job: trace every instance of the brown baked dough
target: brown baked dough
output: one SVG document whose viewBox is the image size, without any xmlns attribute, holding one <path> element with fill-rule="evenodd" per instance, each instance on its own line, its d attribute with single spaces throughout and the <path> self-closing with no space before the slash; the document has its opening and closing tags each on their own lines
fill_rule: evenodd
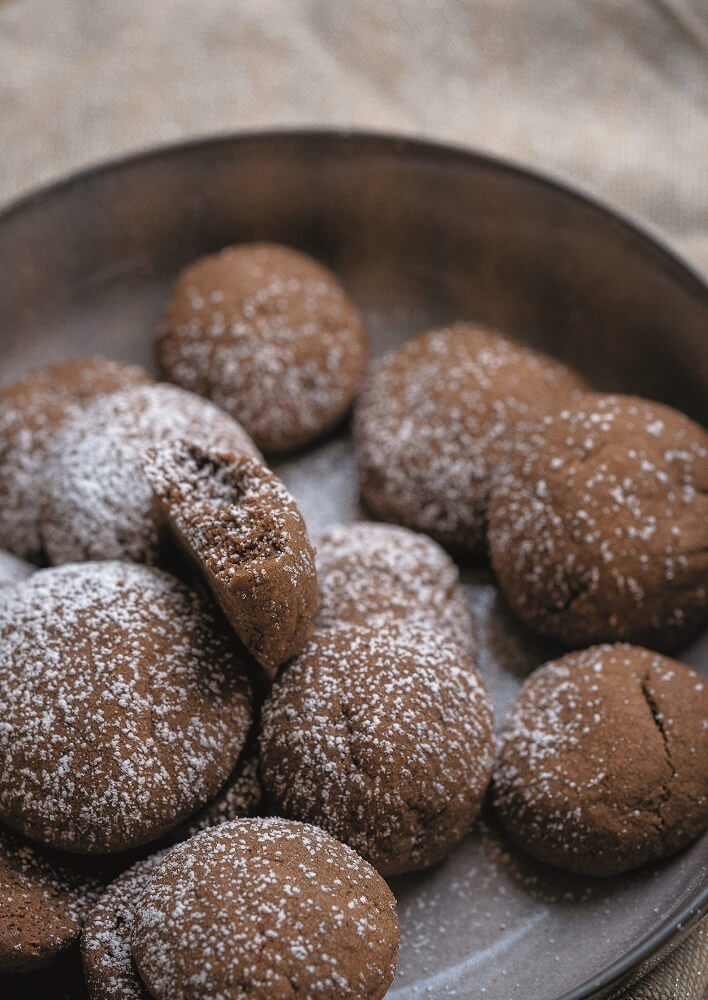
<svg viewBox="0 0 708 1000">
<path fill-rule="evenodd" d="M 344 623 L 367 625 L 375 630 L 382 623 L 391 624 L 397 622 L 403 627 L 419 624 L 439 630 L 441 638 L 457 643 L 470 658 L 475 658 L 477 646 L 476 628 L 472 612 L 461 585 L 456 565 L 439 545 L 428 537 L 399 526 L 368 522 L 357 522 L 329 527 L 315 536 L 316 562 L 320 593 L 319 628 Z"/>
<path fill-rule="evenodd" d="M 430 534 L 445 546 L 466 553 L 477 554 L 483 546 L 490 481 L 521 425 L 543 414 L 560 399 L 572 397 L 585 387 L 579 376 L 559 362 L 479 326 L 461 323 L 412 338 L 387 355 L 366 379 L 355 408 L 354 432 L 360 489 L 366 505 L 375 516 Z"/>
<path fill-rule="evenodd" d="M 257 816 L 264 810 L 264 800 L 263 789 L 260 777 L 260 765 L 258 755 L 253 748 L 247 747 L 243 752 L 234 771 L 217 795 L 200 810 L 181 825 L 170 832 L 165 840 L 170 843 L 176 843 L 186 840 L 204 830 L 235 819 Z"/>
<path fill-rule="evenodd" d="M 361 316 L 332 273 L 312 258 L 290 248 L 274 244 L 256 243 L 227 248 L 192 264 L 179 277 L 159 327 L 155 355 L 164 374 L 171 381 L 213 400 L 240 421 L 259 447 L 267 451 L 280 451 L 302 445 L 338 423 L 348 410 L 367 365 L 370 346 Z"/>
<path fill-rule="evenodd" d="M 174 446 L 151 452 L 145 470 L 155 497 L 157 513 L 201 573 L 228 620 L 247 650 L 272 678 L 280 665 L 300 651 L 311 633 L 318 601 L 314 554 L 301 513 L 291 495 L 273 473 L 252 459 L 180 442 Z"/>
<path fill-rule="evenodd" d="M 83 872 L 69 861 L 0 827 L 0 973 L 33 971 L 53 963 L 77 942 L 83 920 L 102 891 L 103 885 L 99 878 Z"/>
<path fill-rule="evenodd" d="M 701 676 L 679 663 L 637 646 L 603 645 L 567 655 L 540 668 L 527 680 L 504 723 L 494 773 L 494 805 L 504 828 L 519 845 L 541 861 L 585 875 L 606 876 L 620 873 L 676 852 L 695 838 L 708 824 L 708 687 Z"/>
<path fill-rule="evenodd" d="M 125 559 L 155 564 L 162 560 L 159 533 L 152 517 L 152 493 L 143 470 L 149 449 L 161 449 L 187 435 L 197 444 L 261 458 L 246 432 L 224 412 L 203 399 L 174 386 L 157 384 L 124 391 L 94 402 L 65 426 L 55 440 L 56 454 L 47 471 L 42 533 L 50 562 L 55 564 L 88 560 Z"/>
<path fill-rule="evenodd" d="M 572 648 L 614 640 L 630 641 L 666 651 L 677 649 L 708 623 L 708 433 L 683 415 L 665 406 L 634 397 L 593 394 L 585 396 L 582 403 L 547 416 L 535 431 L 520 439 L 513 463 L 494 485 L 489 516 L 489 547 L 499 583 L 512 608 L 527 626 Z"/>
<path fill-rule="evenodd" d="M 262 779 L 269 795 L 284 815 L 318 824 L 359 852 L 385 876 L 428 867 L 443 859 L 465 835 L 477 817 L 490 776 L 493 756 L 491 702 L 472 664 L 457 646 L 441 643 L 438 631 L 417 627 L 410 637 L 394 625 L 381 624 L 376 631 L 362 626 L 340 626 L 318 631 L 300 656 L 289 664 L 276 681 L 262 709 L 260 737 Z"/>
<path fill-rule="evenodd" d="M 139 977 L 132 955 L 131 939 L 135 917 L 140 901 L 153 873 L 167 852 L 161 851 L 137 862 L 109 885 L 87 916 L 81 936 L 81 953 L 85 980 L 90 1000 L 150 1000 L 150 995 Z"/>
<path fill-rule="evenodd" d="M 221 789 L 236 764 L 251 725 L 250 690 L 228 635 L 220 631 L 210 609 L 190 590 L 167 573 L 134 564 L 107 562 L 69 565 L 40 571 L 14 589 L 0 609 L 0 701 L 3 706 L 3 723 L 0 727 L 0 817 L 10 826 L 57 849 L 96 854 L 123 851 L 155 839 L 198 810 Z"/>
<path fill-rule="evenodd" d="M 319 828 L 274 818 L 233 821 L 207 831 L 171 851 L 150 879 L 137 909 L 131 945 L 139 972 L 155 1000 L 199 1000 L 322 996 L 332 1000 L 380 1000 L 393 980 L 400 936 L 394 898 L 384 880 L 360 857 Z"/>
</svg>

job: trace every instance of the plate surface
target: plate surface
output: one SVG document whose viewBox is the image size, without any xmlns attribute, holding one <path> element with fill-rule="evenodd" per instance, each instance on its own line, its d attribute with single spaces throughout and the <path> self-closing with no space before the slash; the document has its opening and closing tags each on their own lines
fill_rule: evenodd
<svg viewBox="0 0 708 1000">
<path fill-rule="evenodd" d="M 424 328 L 458 319 L 479 319 L 576 365 L 597 388 L 635 392 L 673 404 L 704 423 L 708 416 L 708 288 L 687 268 L 637 229 L 590 201 L 530 173 L 461 150 L 378 136 L 296 132 L 237 136 L 165 149 L 89 172 L 27 198 L 0 216 L 0 381 L 9 381 L 27 369 L 88 351 L 150 364 L 152 330 L 176 271 L 199 255 L 240 240 L 272 239 L 303 248 L 333 268 L 366 314 L 377 354 Z M 449 860 L 431 872 L 395 881 L 402 927 L 399 975 L 389 996 L 395 1000 L 450 997 L 492 1000 L 572 1000 L 601 995 L 671 945 L 707 905 L 707 837 L 673 860 L 606 882 L 565 876 L 535 864 L 507 846 L 488 817 Z M 554 651 L 523 633 L 509 616 L 485 567 L 470 567 L 464 575 L 484 640 L 480 664 L 500 719 L 524 677 Z M 351 446 L 345 430 L 273 466 L 293 491 L 311 528 L 360 517 Z M 70 985 L 76 970 L 66 969 L 67 989 L 57 989 L 57 974 L 4 982 L 13 997 L 81 996 Z M 707 671 L 708 643 L 705 639 L 679 657 Z"/>
</svg>

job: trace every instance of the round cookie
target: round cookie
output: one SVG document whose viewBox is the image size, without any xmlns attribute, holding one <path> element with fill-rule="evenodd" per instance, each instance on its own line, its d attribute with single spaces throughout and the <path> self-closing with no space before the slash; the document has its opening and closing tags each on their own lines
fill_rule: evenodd
<svg viewBox="0 0 708 1000">
<path fill-rule="evenodd" d="M 43 843 L 72 852 L 94 854 L 123 851 L 158 838 L 216 795 L 234 768 L 251 725 L 250 690 L 231 643 L 197 595 L 168 574 L 133 564 L 109 562 L 78 564 L 40 571 L 18 586 L 0 608 L 0 699 L 3 705 L 3 723 L 0 727 L 0 817 L 10 826 Z"/>
<path fill-rule="evenodd" d="M 262 709 L 260 737 L 261 775 L 267 792 L 284 815 L 318 824 L 355 849 L 385 876 L 428 867 L 443 859 L 468 831 L 479 812 L 491 772 L 493 755 L 491 702 L 473 666 L 456 646 L 440 642 L 438 631 L 417 628 L 411 639 L 395 626 L 380 625 L 376 631 L 362 626 L 340 626 L 320 631 L 276 681 Z"/>
<path fill-rule="evenodd" d="M 318 602 L 318 590 L 313 551 L 301 513 L 285 486 L 266 467 L 250 458 L 182 442 L 150 454 L 145 471 L 154 494 L 158 518 L 166 524 L 182 550 L 197 567 L 243 645 L 270 678 L 276 675 L 278 666 L 299 652 L 311 633 Z"/>
<path fill-rule="evenodd" d="M 366 379 L 355 408 L 354 433 L 360 489 L 367 507 L 378 517 L 430 534 L 445 546 L 466 553 L 477 554 L 483 545 L 490 481 L 520 424 L 544 414 L 559 398 L 572 397 L 585 387 L 579 376 L 559 362 L 483 328 L 461 323 L 412 338 L 387 355 Z"/>
<path fill-rule="evenodd" d="M 36 567 L 33 565 L 8 552 L 0 551 L 0 590 L 6 587 L 11 587 L 25 579 L 35 571 Z"/>
<path fill-rule="evenodd" d="M 263 807 L 263 788 L 260 780 L 258 755 L 252 751 L 245 750 L 234 771 L 220 792 L 197 813 L 179 827 L 169 833 L 167 838 L 172 844 L 186 840 L 200 832 L 225 822 L 258 815 Z"/>
<path fill-rule="evenodd" d="M 708 686 L 701 677 L 680 663 L 639 647 L 619 644 L 598 646 L 567 655 L 538 669 L 526 682 L 511 709 L 502 729 L 493 781 L 495 807 L 504 828 L 519 845 L 541 861 L 584 875 L 605 876 L 617 874 L 673 853 L 692 841 L 708 824 Z"/>
<path fill-rule="evenodd" d="M 323 996 L 331 1000 L 379 1000 L 387 992 L 395 973 L 399 934 L 395 900 L 384 880 L 354 852 L 319 828 L 275 818 L 234 821 L 209 830 L 171 851 L 152 876 L 137 911 L 132 934 L 133 955 L 142 978 L 155 1000 L 196 1000 Z"/>
<path fill-rule="evenodd" d="M 16 383 L 0 389 L 0 548 L 5 548 L 17 555 L 35 562 L 42 562 L 43 549 L 39 531 L 39 522 L 42 499 L 40 484 L 45 467 L 53 449 L 53 439 L 58 429 L 77 408 L 96 397 L 150 381 L 149 376 L 137 366 L 96 358 L 81 358 L 32 372 Z"/>
<path fill-rule="evenodd" d="M 290 248 L 274 244 L 254 243 L 227 248 L 192 264 L 179 277 L 158 329 L 155 355 L 164 374 L 171 381 L 213 400 L 240 421 L 258 446 L 269 452 L 298 447 L 337 424 L 348 410 L 368 362 L 369 344 L 362 318 L 332 273 L 312 258 Z"/>
<path fill-rule="evenodd" d="M 457 643 L 471 659 L 476 655 L 476 629 L 472 612 L 460 584 L 458 568 L 440 546 L 428 537 L 399 526 L 365 522 L 332 526 L 315 536 L 316 562 L 320 593 L 320 609 L 317 621 L 320 628 L 342 623 L 365 625 L 375 629 L 382 623 L 398 622 L 403 626 L 417 622 L 439 629 L 441 635 Z"/>
<path fill-rule="evenodd" d="M 152 494 L 144 472 L 144 461 L 150 448 L 159 449 L 187 435 L 197 443 L 261 458 L 243 429 L 225 413 L 203 399 L 174 386 L 158 384 L 128 390 L 94 402 L 65 426 L 56 439 L 56 457 L 47 470 L 44 508 L 41 530 L 49 560 L 55 564 L 88 560 L 127 559 L 154 564 L 160 557 L 159 533 L 151 514 Z"/>
<path fill-rule="evenodd" d="M 73 869 L 65 862 L 5 829 L 0 830 L 0 973 L 25 973 L 50 965 L 78 941 L 82 921 L 104 888 L 99 879 Z"/>
<path fill-rule="evenodd" d="M 150 1000 L 150 995 L 140 979 L 132 957 L 131 938 L 136 914 L 143 894 L 153 873 L 168 852 L 162 851 L 140 860 L 111 883 L 90 911 L 85 921 L 81 937 L 81 953 L 85 982 L 90 1000 Z"/>
<path fill-rule="evenodd" d="M 577 648 L 597 642 L 626 640 L 666 651 L 677 649 L 708 623 L 708 434 L 685 416 L 665 406 L 634 397 L 591 394 L 575 406 L 547 416 L 534 431 L 521 438 L 513 462 L 494 484 L 489 514 L 489 544 L 493 566 L 508 603 L 525 624 L 538 633 Z"/>
</svg>

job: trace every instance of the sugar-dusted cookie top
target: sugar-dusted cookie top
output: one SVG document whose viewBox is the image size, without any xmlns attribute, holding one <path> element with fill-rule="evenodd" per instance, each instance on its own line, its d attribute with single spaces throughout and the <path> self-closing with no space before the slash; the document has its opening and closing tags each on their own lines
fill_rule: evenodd
<svg viewBox="0 0 708 1000">
<path fill-rule="evenodd" d="M 399 934 L 394 898 L 384 880 L 356 853 L 319 828 L 274 818 L 238 820 L 213 828 L 172 850 L 153 874 L 143 893 L 133 928 L 132 949 L 140 973 L 154 1000 L 232 1000 L 282 996 L 325 997 L 329 1000 L 378 1000 L 386 993 L 395 973 Z"/>
<path fill-rule="evenodd" d="M 0 731 L 0 817 L 10 826 L 55 848 L 82 853 L 123 851 L 158 838 L 217 794 L 235 766 L 251 725 L 250 690 L 231 642 L 200 598 L 169 574 L 134 564 L 106 562 L 69 565 L 40 571 L 18 586 L 0 607 L 0 696 L 4 710 Z"/>
<path fill-rule="evenodd" d="M 264 242 L 230 247 L 194 262 L 179 276 L 157 332 L 156 356 L 167 379 L 209 398 L 230 413 L 243 425 L 259 447 L 267 451 L 279 451 L 302 445 L 339 422 L 349 408 L 369 358 L 369 342 L 361 316 L 333 274 L 314 259 L 289 247 Z"/>
</svg>

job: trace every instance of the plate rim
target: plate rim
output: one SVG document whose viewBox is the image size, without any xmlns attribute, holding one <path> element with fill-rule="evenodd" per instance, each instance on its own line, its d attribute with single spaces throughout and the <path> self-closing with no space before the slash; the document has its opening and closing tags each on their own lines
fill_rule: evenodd
<svg viewBox="0 0 708 1000">
<path fill-rule="evenodd" d="M 654 231 L 651 226 L 565 179 L 514 160 L 455 142 L 432 139 L 417 133 L 341 127 L 301 127 L 294 126 L 205 133 L 186 139 L 161 142 L 145 148 L 118 154 L 79 168 L 13 197 L 0 205 L 0 227 L 26 210 L 41 208 L 42 203 L 68 190 L 106 175 L 153 161 L 220 147 L 268 141 L 329 147 L 348 143 L 359 149 L 367 146 L 401 158 L 422 157 L 471 165 L 508 174 L 577 203 L 630 238 L 667 273 L 708 307 L 708 279 L 669 244 L 668 238 Z M 624 954 L 590 979 L 559 996 L 554 1000 L 590 1000 L 608 995 L 609 990 L 627 983 L 645 965 L 653 967 L 674 950 L 704 915 L 708 914 L 708 873 L 704 875 L 685 904 Z"/>
</svg>

